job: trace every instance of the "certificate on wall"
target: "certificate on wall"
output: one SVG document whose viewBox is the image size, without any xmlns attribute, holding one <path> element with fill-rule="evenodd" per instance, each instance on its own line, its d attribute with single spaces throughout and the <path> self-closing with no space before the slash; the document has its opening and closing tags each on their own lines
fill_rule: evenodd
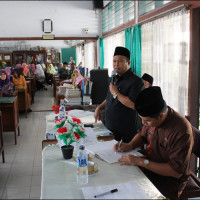
<svg viewBox="0 0 200 200">
<path fill-rule="evenodd" d="M 10 60 L 10 55 L 4 55 L 4 60 Z"/>
</svg>

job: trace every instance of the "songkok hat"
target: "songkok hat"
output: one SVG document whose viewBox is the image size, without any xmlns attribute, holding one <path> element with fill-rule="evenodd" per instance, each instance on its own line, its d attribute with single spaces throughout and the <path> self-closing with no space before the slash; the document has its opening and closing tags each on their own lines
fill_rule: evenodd
<svg viewBox="0 0 200 200">
<path fill-rule="evenodd" d="M 118 46 L 118 47 L 115 48 L 114 56 L 119 55 L 120 55 L 127 57 L 130 61 L 130 51 L 126 48 Z"/>
<path fill-rule="evenodd" d="M 165 102 L 162 95 L 160 87 L 155 86 L 144 89 L 140 92 L 137 97 L 135 103 L 135 108 L 139 115 L 143 116 L 144 117 L 148 117 L 156 114 L 160 112 L 163 108 L 165 104 Z"/>
<path fill-rule="evenodd" d="M 144 73 L 142 77 L 143 80 L 148 81 L 152 86 L 153 82 L 153 77 L 150 75 L 146 73 Z"/>
</svg>

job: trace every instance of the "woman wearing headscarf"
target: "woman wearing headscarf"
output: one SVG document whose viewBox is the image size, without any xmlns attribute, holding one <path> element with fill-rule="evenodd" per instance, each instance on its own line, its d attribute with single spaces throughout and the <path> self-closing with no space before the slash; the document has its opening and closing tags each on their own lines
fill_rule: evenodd
<svg viewBox="0 0 200 200">
<path fill-rule="evenodd" d="M 2 94 L 5 94 L 12 93 L 13 89 L 12 83 L 10 82 L 7 74 L 5 70 L 1 70 L 3 71 L 0 71 L 0 89 Z"/>
<path fill-rule="evenodd" d="M 51 85 L 52 85 L 53 79 L 53 75 L 57 73 L 56 72 L 52 64 L 49 64 L 47 69 L 46 78 L 46 82 Z"/>
<path fill-rule="evenodd" d="M 36 73 L 36 86 L 38 90 L 47 90 L 43 84 L 43 83 L 45 80 L 45 75 L 42 67 L 40 63 L 38 62 L 36 66 L 35 75 Z"/>
<path fill-rule="evenodd" d="M 18 69 L 14 69 L 13 74 L 13 82 L 14 86 L 16 86 L 18 88 L 27 86 L 26 80 L 25 79 L 23 75 L 20 75 L 20 73 Z M 30 101 L 30 97 L 28 93 L 27 94 L 27 99 L 29 111 L 29 112 L 33 111 L 31 110 Z"/>
<path fill-rule="evenodd" d="M 7 67 L 6 69 L 5 67 L 6 74 L 7 72 L 7 77 L 12 84 L 13 81 L 11 74 L 11 71 L 9 67 Z"/>
<path fill-rule="evenodd" d="M 84 78 L 81 74 L 79 69 L 75 69 L 74 72 L 74 73 L 76 77 L 74 84 L 74 85 L 79 86 L 81 86 L 82 81 Z"/>
<path fill-rule="evenodd" d="M 31 63 L 30 66 L 33 72 L 34 74 L 36 70 L 35 65 L 36 64 Z"/>
<path fill-rule="evenodd" d="M 22 63 L 23 73 L 24 76 L 26 77 L 30 77 L 30 72 L 28 68 L 26 63 Z"/>
<path fill-rule="evenodd" d="M 54 64 L 49 64 L 47 71 L 47 73 L 52 74 L 52 75 L 56 74 L 56 71 L 53 65 Z"/>
<path fill-rule="evenodd" d="M 15 67 L 16 69 L 20 69 L 22 66 L 19 60 Z"/>
</svg>

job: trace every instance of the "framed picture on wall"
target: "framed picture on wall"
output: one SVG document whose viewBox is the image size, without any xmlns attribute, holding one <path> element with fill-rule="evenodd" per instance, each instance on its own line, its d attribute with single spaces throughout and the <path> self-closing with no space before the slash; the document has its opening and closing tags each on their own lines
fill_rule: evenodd
<svg viewBox="0 0 200 200">
<path fill-rule="evenodd" d="M 43 22 L 43 32 L 46 33 L 51 33 L 53 31 L 53 27 L 52 20 L 50 19 L 44 19 Z"/>
</svg>

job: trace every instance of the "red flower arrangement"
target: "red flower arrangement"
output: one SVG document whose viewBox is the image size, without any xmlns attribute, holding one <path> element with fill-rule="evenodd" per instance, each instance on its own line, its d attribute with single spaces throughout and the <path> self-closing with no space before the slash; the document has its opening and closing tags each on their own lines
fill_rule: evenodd
<svg viewBox="0 0 200 200">
<path fill-rule="evenodd" d="M 57 105 L 53 105 L 52 108 L 52 109 L 56 115 L 57 114 L 59 113 L 59 107 L 61 106 Z"/>
</svg>

